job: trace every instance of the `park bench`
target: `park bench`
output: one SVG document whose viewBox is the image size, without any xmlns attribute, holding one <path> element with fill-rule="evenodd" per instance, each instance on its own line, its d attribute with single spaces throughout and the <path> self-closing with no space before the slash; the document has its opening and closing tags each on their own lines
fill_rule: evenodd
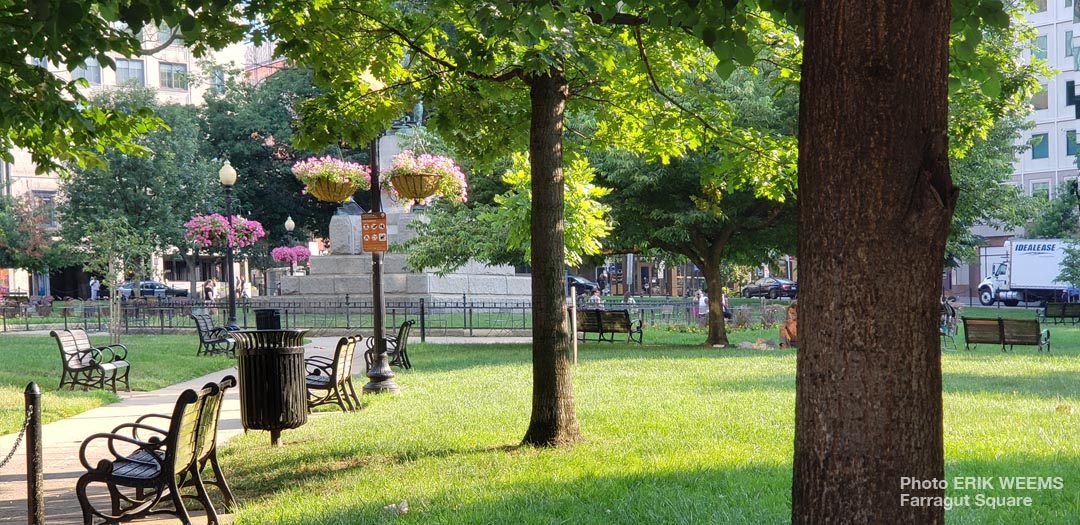
<svg viewBox="0 0 1080 525">
<path fill-rule="evenodd" d="M 216 384 L 218 389 L 217 394 L 208 396 L 204 400 L 205 405 L 200 412 L 198 440 L 198 452 L 194 469 L 201 473 L 205 472 L 208 463 L 211 467 L 212 477 L 200 477 L 204 486 L 208 485 L 216 487 L 222 494 L 226 508 L 232 509 L 235 505 L 235 499 L 223 475 L 217 456 L 217 433 L 220 414 L 226 391 L 238 384 L 237 379 L 229 374 Z M 165 420 L 165 424 L 154 427 L 153 434 L 159 435 L 165 431 L 159 430 L 160 426 L 167 426 L 172 417 L 165 414 L 146 414 L 137 419 L 133 431 L 133 437 L 142 441 L 147 441 L 139 436 L 138 429 L 147 427 L 154 420 Z M 182 488 L 196 486 L 192 472 L 184 472 L 178 485 Z M 203 388 L 211 388 L 215 383 L 206 383 Z"/>
<path fill-rule="evenodd" d="M 198 391 L 189 389 L 181 393 L 170 416 L 158 416 L 168 421 L 168 427 L 164 429 L 141 422 L 120 424 L 112 432 L 93 434 L 84 440 L 80 449 L 80 460 L 87 471 L 77 480 L 76 491 L 85 523 L 92 523 L 95 517 L 110 523 L 118 523 L 158 514 L 173 514 L 185 524 L 192 523 L 183 498 L 194 498 L 204 507 L 209 525 L 220 522 L 208 495 L 200 471 L 209 461 L 217 478 L 209 482 L 224 492 L 227 505 L 234 501 L 216 462 L 217 422 L 225 389 L 236 384 L 235 378 L 228 376 L 220 383 L 209 383 Z M 106 511 L 95 507 L 91 502 L 88 489 L 92 484 L 105 484 L 110 498 L 110 509 Z M 88 452 L 102 452 L 101 447 L 106 447 L 106 457 L 94 462 Z M 181 495 L 181 489 L 194 486 L 195 496 Z"/>
<path fill-rule="evenodd" d="M 351 379 L 351 371 L 355 349 L 363 336 L 342 337 L 338 342 L 333 358 L 314 356 L 305 359 L 306 373 L 306 383 L 308 402 L 308 410 L 326 404 L 335 403 L 345 412 L 361 408 L 361 404 L 355 392 Z"/>
<path fill-rule="evenodd" d="M 1015 345 L 1022 345 L 1037 346 L 1040 353 L 1044 345 L 1050 352 L 1050 335 L 1048 329 L 1041 329 L 1038 319 L 982 318 L 973 318 L 963 317 L 965 336 L 965 348 L 969 350 L 971 345 L 984 344 L 1000 345 L 1002 352 L 1006 351 L 1006 344 L 1010 349 Z"/>
<path fill-rule="evenodd" d="M 614 333 L 626 333 L 628 342 L 635 341 L 642 345 L 642 324 L 640 320 L 631 320 L 629 310 L 611 310 L 579 309 L 577 313 L 577 331 L 582 333 L 581 339 L 585 341 L 586 333 L 597 333 L 597 341 L 605 341 L 614 342 Z"/>
<path fill-rule="evenodd" d="M 386 342 L 386 351 L 390 366 L 398 366 L 404 369 L 411 369 L 411 362 L 407 353 L 408 337 L 415 320 L 407 320 L 400 325 L 397 336 L 388 336 L 384 338 Z M 375 352 L 374 347 L 375 339 L 370 337 L 367 341 L 367 350 L 364 355 L 365 359 L 366 369 L 370 370 L 374 360 Z"/>
<path fill-rule="evenodd" d="M 1040 322 L 1044 322 L 1052 319 L 1055 324 L 1070 320 L 1074 324 L 1080 321 L 1080 303 L 1046 303 L 1044 307 L 1039 311 L 1037 317 Z"/>
<path fill-rule="evenodd" d="M 197 349 L 197 355 L 208 355 L 222 353 L 226 353 L 235 354 L 235 340 L 227 330 L 221 327 L 214 327 L 211 315 L 204 313 L 193 313 L 189 316 L 194 320 L 198 334 L 199 341 L 199 345 Z"/>
<path fill-rule="evenodd" d="M 60 383 L 58 389 L 62 389 L 67 384 L 73 391 L 76 386 L 87 388 L 104 388 L 107 384 L 115 394 L 117 379 L 123 380 L 125 390 L 130 390 L 128 379 L 130 367 L 127 357 L 127 350 L 125 346 L 118 344 L 95 347 L 91 345 L 83 330 L 54 330 L 49 333 L 57 342 L 61 357 L 62 369 Z"/>
</svg>

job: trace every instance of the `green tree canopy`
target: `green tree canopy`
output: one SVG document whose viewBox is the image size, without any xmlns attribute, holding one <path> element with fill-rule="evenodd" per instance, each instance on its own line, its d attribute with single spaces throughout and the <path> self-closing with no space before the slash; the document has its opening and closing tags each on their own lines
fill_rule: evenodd
<svg viewBox="0 0 1080 525">
<path fill-rule="evenodd" d="M 168 128 L 154 130 L 132 140 L 149 154 L 137 156 L 115 149 L 107 149 L 102 155 L 108 162 L 104 168 L 90 167 L 74 169 L 72 175 L 60 185 L 63 195 L 58 208 L 62 217 L 64 238 L 72 242 L 80 241 L 94 233 L 105 219 L 125 217 L 127 227 L 137 230 L 152 249 L 161 250 L 185 246 L 183 225 L 194 212 L 204 209 L 220 190 L 216 178 L 218 166 L 214 160 L 203 156 L 201 148 L 202 137 L 195 107 L 190 106 L 156 103 L 154 90 L 140 87 L 125 87 L 120 89 L 102 92 L 93 99 L 94 104 L 127 114 L 147 108 L 158 114 Z M 144 278 L 150 275 L 138 274 L 133 277 Z"/>
<path fill-rule="evenodd" d="M 114 67 L 113 53 L 129 57 L 150 51 L 141 37 L 143 26 L 164 23 L 183 34 L 185 44 L 198 56 L 242 38 L 246 29 L 239 21 L 245 19 L 241 3 L 212 0 L 193 0 L 180 3 L 170 0 L 145 0 L 137 2 L 97 0 L 86 2 L 56 2 L 4 3 L 0 10 L 4 20 L 0 50 L 8 58 L 0 66 L 0 88 L 7 95 L 0 105 L 0 156 L 12 163 L 11 150 L 16 147 L 28 149 L 39 171 L 58 169 L 66 162 L 101 167 L 99 152 L 107 146 L 129 154 L 142 151 L 129 139 L 159 125 L 147 110 L 125 113 L 92 104 L 81 90 L 87 86 L 86 80 L 63 80 L 48 70 L 62 65 L 73 71 L 88 59 L 95 59 L 103 67 Z M 256 33 L 251 36 L 257 41 L 261 37 Z"/>
</svg>

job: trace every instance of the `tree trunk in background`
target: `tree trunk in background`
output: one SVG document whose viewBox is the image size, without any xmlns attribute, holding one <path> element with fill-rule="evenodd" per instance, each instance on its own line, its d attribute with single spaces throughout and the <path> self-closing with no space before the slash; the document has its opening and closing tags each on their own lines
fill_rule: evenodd
<svg viewBox="0 0 1080 525">
<path fill-rule="evenodd" d="M 722 304 L 723 296 L 723 280 L 719 261 L 710 261 L 698 266 L 705 280 L 709 301 L 709 310 L 706 317 L 708 335 L 704 346 L 728 346 L 729 342 L 727 336 Z"/>
<path fill-rule="evenodd" d="M 564 73 L 553 69 L 548 75 L 527 77 L 526 81 L 530 85 L 531 113 L 530 143 L 532 207 L 531 228 L 533 330 L 532 354 L 534 387 L 531 420 L 522 442 L 529 445 L 554 446 L 575 442 L 580 434 L 574 404 L 564 294 L 564 212 L 562 156 L 563 115 L 569 88 Z"/>
<path fill-rule="evenodd" d="M 944 478 L 940 352 L 937 328 L 945 239 L 958 193 L 949 176 L 947 148 L 949 2 L 945 0 L 840 2 L 813 0 L 806 2 L 804 58 L 801 83 L 799 179 L 799 335 L 792 501 L 793 523 L 943 523 L 943 508 L 901 506 L 901 493 L 940 497 L 944 491 L 900 489 L 902 476 L 928 480 Z"/>
</svg>

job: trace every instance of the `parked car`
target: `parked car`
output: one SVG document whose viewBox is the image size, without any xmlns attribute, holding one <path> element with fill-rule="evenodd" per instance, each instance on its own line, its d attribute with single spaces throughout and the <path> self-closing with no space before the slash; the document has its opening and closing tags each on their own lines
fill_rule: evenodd
<svg viewBox="0 0 1080 525">
<path fill-rule="evenodd" d="M 795 298 L 797 293 L 797 283 L 786 279 L 775 277 L 766 277 L 743 286 L 741 293 L 742 297 L 766 297 L 773 299 L 784 297 Z"/>
<path fill-rule="evenodd" d="M 576 287 L 577 291 L 575 292 L 579 295 L 584 292 L 588 292 L 599 287 L 597 283 L 586 278 L 579 276 L 571 275 L 567 277 L 567 285 L 570 287 Z"/>
<path fill-rule="evenodd" d="M 146 297 L 154 296 L 157 297 L 186 297 L 190 294 L 188 289 L 173 287 L 163 283 L 155 281 L 141 281 L 139 285 L 141 296 Z M 131 297 L 134 285 L 133 282 L 126 282 L 121 284 L 118 288 L 121 297 Z"/>
</svg>

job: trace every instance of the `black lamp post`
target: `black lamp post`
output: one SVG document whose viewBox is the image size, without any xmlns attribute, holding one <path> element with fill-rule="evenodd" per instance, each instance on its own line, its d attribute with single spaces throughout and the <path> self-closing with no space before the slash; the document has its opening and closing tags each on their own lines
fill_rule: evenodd
<svg viewBox="0 0 1080 525">
<path fill-rule="evenodd" d="M 294 242 L 293 232 L 295 227 L 295 223 L 289 215 L 284 223 L 284 227 L 286 231 L 286 240 L 287 244 L 290 248 L 293 246 Z M 296 262 L 293 258 L 290 261 L 290 276 L 295 275 Z"/>
<path fill-rule="evenodd" d="M 390 366 L 386 351 L 385 326 L 385 298 L 382 284 L 383 270 L 383 252 L 375 251 L 372 255 L 373 322 L 374 354 L 372 365 L 366 374 L 370 381 L 362 387 L 363 393 L 397 393 L 400 389 L 393 379 L 395 375 Z M 371 188 L 371 209 L 373 213 L 382 211 L 381 191 L 379 181 L 380 170 L 379 161 L 379 141 L 381 134 L 370 142 Z"/>
<path fill-rule="evenodd" d="M 235 331 L 240 329 L 236 321 L 235 296 L 235 284 L 233 264 L 233 249 L 231 243 L 227 243 L 226 250 L 226 261 L 228 285 L 228 320 L 225 326 L 226 330 Z M 227 159 L 219 172 L 219 180 L 225 191 L 225 197 L 226 217 L 231 228 L 232 224 L 232 188 L 237 178 L 237 173 Z"/>
</svg>

